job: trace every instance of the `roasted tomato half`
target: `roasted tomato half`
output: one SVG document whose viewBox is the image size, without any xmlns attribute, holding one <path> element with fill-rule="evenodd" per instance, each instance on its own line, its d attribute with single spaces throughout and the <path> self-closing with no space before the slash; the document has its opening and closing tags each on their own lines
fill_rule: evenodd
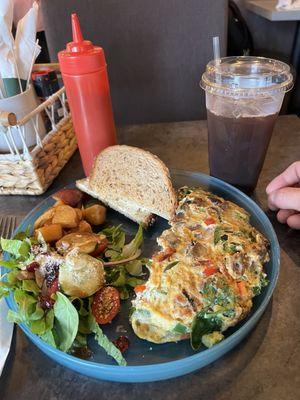
<svg viewBox="0 0 300 400">
<path fill-rule="evenodd" d="M 111 286 L 105 286 L 98 291 L 94 296 L 92 304 L 92 313 L 97 323 L 102 324 L 106 324 L 112 321 L 113 319 L 118 313 L 120 309 L 120 298 L 119 293 L 117 289 Z"/>
</svg>

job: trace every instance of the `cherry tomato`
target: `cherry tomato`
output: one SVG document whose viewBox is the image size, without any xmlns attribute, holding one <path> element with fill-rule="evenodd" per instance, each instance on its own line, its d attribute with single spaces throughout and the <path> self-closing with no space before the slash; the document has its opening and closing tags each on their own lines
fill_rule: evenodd
<svg viewBox="0 0 300 400">
<path fill-rule="evenodd" d="M 211 225 L 216 223 L 215 219 L 211 217 L 209 217 L 205 219 L 204 222 L 206 225 Z"/>
<path fill-rule="evenodd" d="M 94 296 L 92 304 L 92 313 L 97 323 L 102 324 L 106 324 L 112 321 L 113 319 L 118 313 L 120 309 L 120 298 L 119 293 L 117 289 L 111 286 L 105 286 L 98 291 Z"/>
<path fill-rule="evenodd" d="M 93 253 L 89 254 L 92 255 L 90 256 L 97 257 L 104 252 L 107 247 L 108 243 L 108 241 L 106 238 L 104 239 L 98 243 L 96 248 Z"/>
</svg>

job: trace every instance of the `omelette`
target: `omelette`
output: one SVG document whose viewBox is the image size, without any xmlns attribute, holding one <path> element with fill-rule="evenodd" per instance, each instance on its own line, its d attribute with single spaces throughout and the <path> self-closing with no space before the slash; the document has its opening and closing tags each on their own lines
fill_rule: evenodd
<svg viewBox="0 0 300 400">
<path fill-rule="evenodd" d="M 179 201 L 174 218 L 170 223 L 170 229 L 164 231 L 157 240 L 161 250 L 152 256 L 148 267 L 150 272 L 148 281 L 137 293 L 136 297 L 132 302 L 131 324 L 136 335 L 153 343 L 175 342 L 189 337 L 193 348 L 197 349 L 203 344 L 209 348 L 223 339 L 223 332 L 230 327 L 234 326 L 248 314 L 252 306 L 252 300 L 268 282 L 264 268 L 264 264 L 269 261 L 269 244 L 266 238 L 250 224 L 248 213 L 237 205 L 220 197 L 199 188 L 182 187 L 179 191 Z"/>
</svg>

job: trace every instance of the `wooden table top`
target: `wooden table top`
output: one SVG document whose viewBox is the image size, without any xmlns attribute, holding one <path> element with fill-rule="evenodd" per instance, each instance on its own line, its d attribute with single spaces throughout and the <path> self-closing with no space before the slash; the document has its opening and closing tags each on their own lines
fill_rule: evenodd
<svg viewBox="0 0 300 400">
<path fill-rule="evenodd" d="M 300 232 L 290 230 L 276 221 L 275 215 L 266 209 L 266 201 L 265 188 L 268 182 L 290 164 L 300 158 L 300 120 L 295 116 L 283 116 L 278 119 L 258 185 L 253 198 L 267 213 L 277 233 L 281 247 L 281 270 L 278 284 L 273 297 L 265 313 L 255 329 L 239 346 L 211 365 L 188 375 L 168 381 L 140 384 L 128 384 L 99 381 L 79 375 L 57 364 L 48 358 L 29 342 L 20 329 L 16 328 L 11 350 L 9 357 L 0 380 L 0 400 L 44 400 L 95 399 L 123 400 L 144 399 L 168 400 L 173 399 L 254 400 L 293 400 L 300 397 L 300 289 Z M 119 143 L 142 147 L 151 151 L 158 156 L 171 168 L 203 172 L 208 174 L 207 131 L 205 121 L 156 124 L 124 127 L 118 130 Z M 32 197 L 18 196 L 0 196 L 0 214 L 13 214 L 21 218 L 51 192 L 83 176 L 79 157 L 76 153 L 45 195 Z"/>
</svg>

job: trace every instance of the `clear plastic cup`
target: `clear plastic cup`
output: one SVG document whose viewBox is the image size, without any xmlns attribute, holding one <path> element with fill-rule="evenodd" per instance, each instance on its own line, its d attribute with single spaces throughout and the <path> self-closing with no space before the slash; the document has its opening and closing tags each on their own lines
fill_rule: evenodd
<svg viewBox="0 0 300 400">
<path fill-rule="evenodd" d="M 260 174 L 276 120 L 282 104 L 285 93 L 293 87 L 293 79 L 288 65 L 276 60 L 259 57 L 243 56 L 239 57 L 227 57 L 209 62 L 199 84 L 206 91 L 206 101 L 208 128 L 209 160 L 210 174 L 236 186 L 245 191 L 250 192 L 255 189 Z"/>
</svg>

